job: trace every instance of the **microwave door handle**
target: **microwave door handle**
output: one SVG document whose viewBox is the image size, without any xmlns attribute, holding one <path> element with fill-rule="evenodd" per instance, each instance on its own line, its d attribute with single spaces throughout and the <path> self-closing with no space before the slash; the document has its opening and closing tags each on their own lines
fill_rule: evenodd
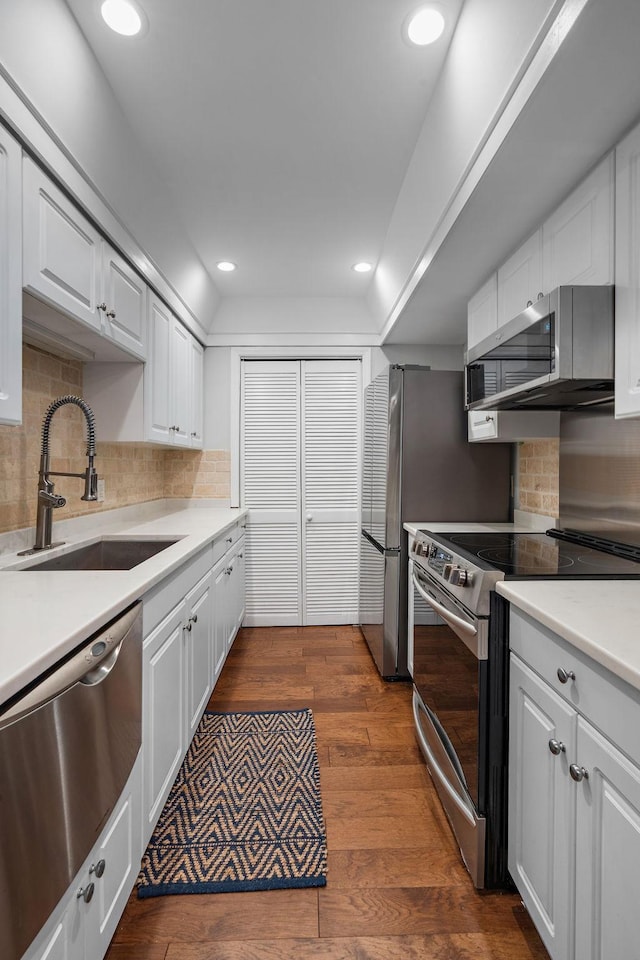
<svg viewBox="0 0 640 960">
<path fill-rule="evenodd" d="M 484 659 L 481 644 L 477 628 L 472 624 L 457 616 L 437 601 L 432 594 L 424 589 L 414 574 L 413 579 L 414 585 L 426 602 L 431 605 L 438 615 L 447 623 L 460 639 L 465 643 L 478 659 Z"/>
</svg>

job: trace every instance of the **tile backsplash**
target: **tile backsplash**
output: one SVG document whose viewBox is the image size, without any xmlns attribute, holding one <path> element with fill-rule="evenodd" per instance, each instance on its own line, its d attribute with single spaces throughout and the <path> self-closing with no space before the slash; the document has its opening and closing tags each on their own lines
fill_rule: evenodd
<svg viewBox="0 0 640 960">
<path fill-rule="evenodd" d="M 516 508 L 528 513 L 542 514 L 550 517 L 559 518 L 559 438 L 522 442 L 518 447 L 518 491 Z"/>
<path fill-rule="evenodd" d="M 166 497 L 229 498 L 230 457 L 228 451 L 166 450 L 145 444 L 101 443 L 97 436 L 96 466 L 99 476 L 105 480 L 106 497 L 104 502 L 88 503 L 80 500 L 83 490 L 83 480 L 63 477 L 55 478 L 56 491 L 66 497 L 68 505 L 55 511 L 54 519 L 58 520 Z M 79 361 L 60 358 L 26 344 L 23 349 L 23 421 L 20 427 L 0 425 L 0 533 L 33 526 L 35 522 L 42 421 L 48 405 L 58 397 L 69 394 L 82 396 L 82 365 Z M 50 435 L 51 469 L 67 472 L 83 472 L 86 466 L 86 424 L 81 412 L 74 404 L 59 408 L 52 421 Z"/>
</svg>

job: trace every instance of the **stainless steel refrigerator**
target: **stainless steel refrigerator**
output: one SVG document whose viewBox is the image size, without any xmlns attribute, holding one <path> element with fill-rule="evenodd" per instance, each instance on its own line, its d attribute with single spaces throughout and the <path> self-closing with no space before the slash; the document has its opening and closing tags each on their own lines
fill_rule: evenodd
<svg viewBox="0 0 640 960">
<path fill-rule="evenodd" d="M 360 626 L 382 677 L 397 680 L 407 676 L 408 550 L 404 521 L 508 521 L 511 517 L 511 444 L 467 442 L 467 417 L 464 411 L 463 373 L 455 371 L 436 371 L 413 365 L 392 365 L 379 374 L 365 389 L 361 556 L 360 573 Z"/>
</svg>

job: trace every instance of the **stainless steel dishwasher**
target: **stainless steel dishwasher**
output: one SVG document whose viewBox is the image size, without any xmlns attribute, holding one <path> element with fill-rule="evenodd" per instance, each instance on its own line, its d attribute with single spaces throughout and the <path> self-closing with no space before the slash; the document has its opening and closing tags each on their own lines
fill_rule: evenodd
<svg viewBox="0 0 640 960">
<path fill-rule="evenodd" d="M 5 960 L 19 960 L 81 868 L 123 790 L 141 744 L 142 630 L 141 606 L 139 602 L 95 634 L 0 710 L 0 956 Z"/>
</svg>

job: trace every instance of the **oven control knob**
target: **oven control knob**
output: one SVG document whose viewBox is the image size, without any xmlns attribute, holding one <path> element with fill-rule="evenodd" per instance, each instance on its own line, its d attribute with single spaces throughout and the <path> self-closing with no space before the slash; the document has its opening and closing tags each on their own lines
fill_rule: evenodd
<svg viewBox="0 0 640 960">
<path fill-rule="evenodd" d="M 470 586 L 472 581 L 472 576 L 467 569 L 459 567 L 453 567 L 448 578 L 450 583 L 455 586 Z"/>
</svg>

